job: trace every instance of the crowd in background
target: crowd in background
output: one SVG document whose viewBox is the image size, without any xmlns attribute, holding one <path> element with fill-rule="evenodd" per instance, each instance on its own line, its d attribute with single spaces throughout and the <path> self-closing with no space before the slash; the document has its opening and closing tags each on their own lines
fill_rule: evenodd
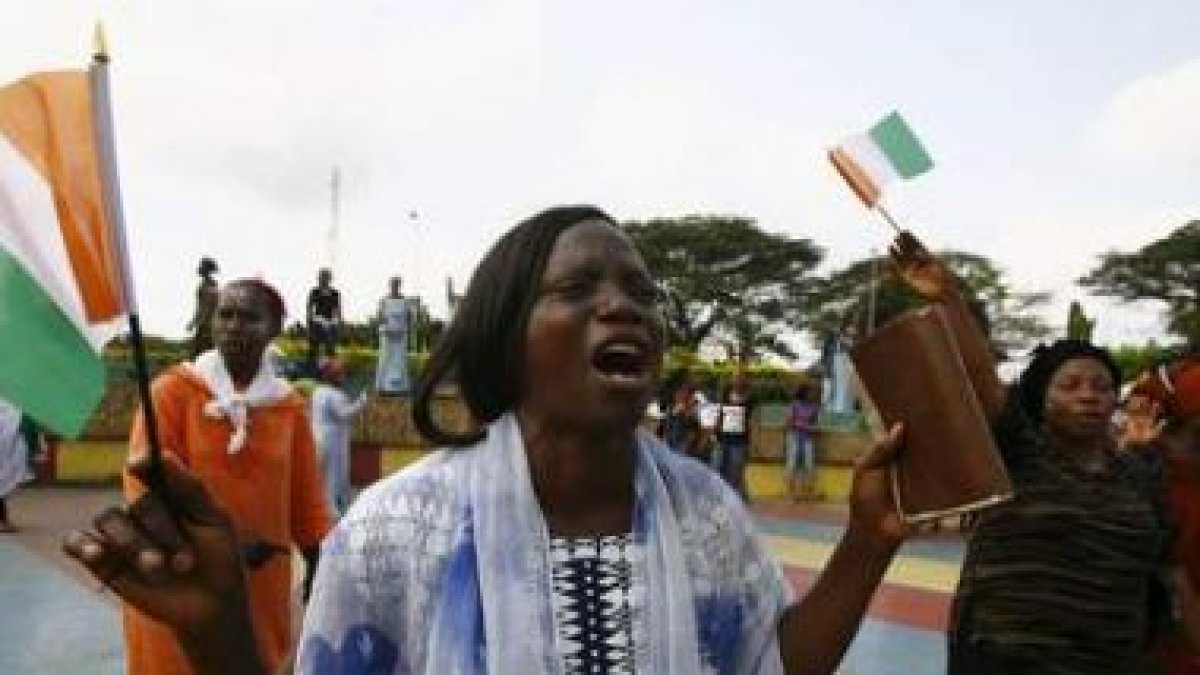
<svg viewBox="0 0 1200 675">
<path fill-rule="evenodd" d="M 165 432 L 208 489 L 172 462 L 169 473 L 195 516 L 175 523 L 131 478 L 131 509 L 103 515 L 93 533 L 76 533 L 66 548 L 126 599 L 131 672 L 186 672 L 182 664 L 236 664 L 242 673 L 272 672 L 292 654 L 278 579 L 290 574 L 288 546 L 306 554 L 305 598 L 313 593 L 297 663 L 302 673 L 339 672 L 353 664 L 367 672 L 485 672 L 479 660 L 513 672 L 538 672 L 558 658 L 573 672 L 712 672 L 825 673 L 835 669 L 899 545 L 916 531 L 898 514 L 886 470 L 903 447 L 903 425 L 894 425 L 854 470 L 846 532 L 806 598 L 793 604 L 777 564 L 762 549 L 743 503 L 758 399 L 740 370 L 711 399 L 682 371 L 658 391 L 660 444 L 638 435 L 662 367 L 664 339 L 653 303 L 653 283 L 640 257 L 609 216 L 587 206 L 548 210 L 514 228 L 486 256 L 414 393 L 414 422 L 425 436 L 454 450 L 438 452 L 373 489 L 331 530 L 349 501 L 338 479 L 320 478 L 318 457 L 346 441 L 332 432 L 314 448 L 307 405 L 274 374 L 266 350 L 282 324 L 282 300 L 275 290 L 258 280 L 235 281 L 218 291 L 211 321 L 214 348 L 160 377 Z M 1012 499 L 982 511 L 972 523 L 947 635 L 949 672 L 958 675 L 1027 673 L 1195 675 L 1200 670 L 1200 497 L 1200 359 L 1190 356 L 1140 375 L 1125 400 L 1119 394 L 1122 376 L 1108 351 L 1083 339 L 1063 339 L 1038 348 L 1014 384 L 1000 382 L 993 351 L 951 272 L 907 232 L 890 249 L 898 274 L 915 293 L 944 310 L 973 392 L 989 423 L 1014 489 Z M 789 496 L 797 500 L 818 496 L 813 435 L 821 420 L 813 386 L 801 382 L 787 403 L 785 457 Z M 330 388 L 340 386 L 336 349 L 341 300 L 324 270 L 309 297 L 310 351 Z M 433 389 L 452 377 L 479 428 L 462 433 L 441 428 L 429 410 Z M 199 615 L 179 608 L 183 593 L 202 605 L 213 596 L 247 597 L 229 610 Z M 188 578 L 179 559 L 178 525 L 212 577 Z M 363 402 L 334 393 L 325 424 L 345 422 Z M 262 507 L 262 491 L 275 490 L 288 517 Z M 227 452 L 186 455 L 220 438 Z M 381 316 L 381 347 L 397 325 Z M 197 421 L 206 417 L 226 420 L 219 433 Z M 139 418 L 130 449 L 137 456 L 142 432 Z M 529 639 L 529 620 L 547 628 Z M 145 478 L 146 469 L 135 461 L 131 476 Z M 251 572 L 245 589 L 233 569 Z M 315 543 L 328 535 L 324 562 Z"/>
</svg>

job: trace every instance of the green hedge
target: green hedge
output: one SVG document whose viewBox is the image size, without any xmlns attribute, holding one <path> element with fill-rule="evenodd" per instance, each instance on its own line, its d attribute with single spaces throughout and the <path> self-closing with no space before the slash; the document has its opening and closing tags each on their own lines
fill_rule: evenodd
<svg viewBox="0 0 1200 675">
<path fill-rule="evenodd" d="M 684 350 L 673 349 L 667 353 L 664 363 L 664 379 L 681 368 L 686 368 L 692 380 L 702 387 L 715 393 L 740 369 L 747 375 L 755 397 L 763 403 L 788 401 L 796 384 L 810 379 L 808 375 L 777 366 L 762 364 L 741 365 L 730 362 L 704 362 Z M 137 389 L 133 381 L 134 370 L 127 344 L 115 341 L 104 351 L 108 372 L 108 385 L 105 395 L 85 429 L 84 437 L 96 439 L 123 439 L 127 436 L 138 401 Z M 374 398 L 355 424 L 356 440 L 394 445 L 414 445 L 420 442 L 411 426 L 407 398 Z M 353 391 L 373 390 L 377 350 L 368 347 L 348 346 L 338 350 L 346 369 L 347 388 Z M 152 375 L 187 358 L 187 343 L 158 340 L 148 359 Z M 458 404 L 440 400 L 435 405 L 435 415 L 451 428 L 466 429 L 466 411 Z M 307 344 L 304 340 L 281 338 L 275 342 L 291 362 L 303 362 L 307 353 Z M 414 382 L 428 359 L 428 353 L 409 353 L 409 366 Z M 296 385 L 306 394 L 311 388 L 311 381 L 298 380 Z"/>
</svg>

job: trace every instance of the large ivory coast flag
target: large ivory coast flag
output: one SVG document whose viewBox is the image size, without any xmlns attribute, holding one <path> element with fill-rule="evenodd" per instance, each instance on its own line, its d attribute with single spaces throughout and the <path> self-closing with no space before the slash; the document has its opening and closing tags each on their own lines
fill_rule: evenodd
<svg viewBox="0 0 1200 675">
<path fill-rule="evenodd" d="M 933 165 L 931 158 L 898 112 L 892 112 L 865 133 L 850 137 L 829 151 L 829 159 L 851 188 L 868 207 L 875 208 L 879 203 L 885 185 L 897 179 L 909 179 L 928 171 Z"/>
<path fill-rule="evenodd" d="M 121 244 L 109 225 L 105 209 L 89 72 L 82 70 L 35 74 L 0 88 L 0 395 L 58 433 L 76 437 L 105 390 L 105 369 L 99 353 L 107 339 L 119 331 L 119 320 L 125 312 Z"/>
</svg>

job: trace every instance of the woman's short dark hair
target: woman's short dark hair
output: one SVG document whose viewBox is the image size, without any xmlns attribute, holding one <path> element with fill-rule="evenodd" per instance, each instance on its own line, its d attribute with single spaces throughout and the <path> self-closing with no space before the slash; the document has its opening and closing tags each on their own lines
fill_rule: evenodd
<svg viewBox="0 0 1200 675">
<path fill-rule="evenodd" d="M 1105 349 L 1094 345 L 1088 341 L 1076 339 L 1061 339 L 1048 346 L 1040 345 L 1033 350 L 1032 358 L 1018 380 L 1016 388 L 1019 403 L 1026 416 L 1035 423 L 1040 423 L 1043 418 L 1046 392 L 1055 372 L 1067 361 L 1078 358 L 1090 358 L 1101 363 L 1110 372 L 1115 392 L 1121 381 L 1121 376 L 1119 368 L 1109 352 Z"/>
<path fill-rule="evenodd" d="M 201 257 L 198 268 L 198 274 L 204 276 L 215 273 L 219 270 L 217 264 L 211 257 Z"/>
<path fill-rule="evenodd" d="M 490 423 L 514 406 L 521 391 L 524 341 L 530 311 L 537 298 L 545 267 L 558 237 L 568 228 L 585 220 L 603 220 L 616 225 L 612 218 L 600 209 L 587 205 L 553 207 L 524 220 L 500 238 L 476 267 L 451 323 L 437 344 L 416 387 L 412 415 L 417 431 L 437 445 L 463 446 L 473 444 L 484 437 L 485 432 L 480 430 L 463 433 L 447 431 L 436 424 L 431 413 L 431 403 L 437 387 L 448 379 L 454 379 L 475 425 Z"/>
</svg>

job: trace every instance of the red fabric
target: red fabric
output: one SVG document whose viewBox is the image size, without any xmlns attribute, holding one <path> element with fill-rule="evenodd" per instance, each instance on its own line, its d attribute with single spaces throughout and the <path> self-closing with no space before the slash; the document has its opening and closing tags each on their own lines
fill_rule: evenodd
<svg viewBox="0 0 1200 675">
<path fill-rule="evenodd" d="M 1167 456 L 1167 504 L 1178 530 L 1174 553 L 1176 561 L 1184 570 L 1194 588 L 1200 588 L 1200 464 L 1193 457 Z M 1200 675 L 1200 655 L 1193 651 L 1177 636 L 1171 636 L 1158 645 L 1157 653 L 1159 664 L 1167 675 Z"/>
<path fill-rule="evenodd" d="M 1158 664 L 1165 675 L 1200 675 L 1200 656 L 1189 650 L 1187 646 L 1175 637 L 1161 642 L 1157 649 Z"/>
<path fill-rule="evenodd" d="M 1162 405 L 1166 412 L 1177 419 L 1186 420 L 1200 416 L 1200 358 L 1189 357 L 1168 365 L 1155 368 L 1142 374 L 1133 389 L 1133 393 L 1146 396 Z"/>
<path fill-rule="evenodd" d="M 1200 464 L 1196 459 L 1188 457 L 1168 457 L 1167 472 L 1167 502 L 1172 516 L 1178 528 L 1178 537 L 1175 550 L 1176 560 L 1186 571 L 1194 588 L 1200 589 Z"/>
<path fill-rule="evenodd" d="M 1178 529 L 1174 552 L 1175 560 L 1187 576 L 1193 588 L 1200 588 L 1200 464 L 1194 452 L 1169 452 L 1166 457 L 1166 502 L 1172 518 Z M 1143 373 L 1133 388 L 1133 394 L 1145 396 L 1159 403 L 1167 415 L 1179 421 L 1188 421 L 1200 418 L 1200 358 L 1189 357 L 1168 365 L 1162 366 Z M 1179 636 L 1170 636 L 1159 644 L 1156 650 L 1157 661 L 1163 672 L 1169 675 L 1200 675 L 1200 655 L 1188 647 Z"/>
</svg>

